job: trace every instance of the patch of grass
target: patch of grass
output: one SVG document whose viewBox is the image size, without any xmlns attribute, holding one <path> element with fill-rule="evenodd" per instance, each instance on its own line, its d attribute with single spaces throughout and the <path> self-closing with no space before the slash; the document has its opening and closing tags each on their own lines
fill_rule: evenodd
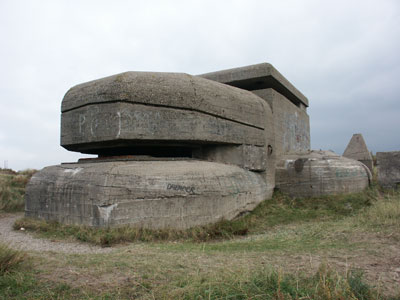
<svg viewBox="0 0 400 300">
<path fill-rule="evenodd" d="M 21 211 L 23 210 L 25 204 L 24 201 L 24 190 L 22 189 L 10 187 L 9 185 L 4 185 L 0 186 L 0 211 L 10 212 Z"/>
<path fill-rule="evenodd" d="M 67 284 L 63 283 L 57 283 L 49 281 L 42 281 L 38 279 L 36 274 L 30 270 L 25 270 L 22 272 L 15 272 L 9 273 L 0 277 L 0 300 L 29 300 L 44 299 L 48 300 L 57 299 L 70 299 L 74 300 L 79 299 L 96 299 L 100 300 L 125 299 L 134 299 L 136 298 L 124 297 L 118 297 L 119 292 L 113 293 L 97 293 L 80 289 L 74 288 Z"/>
<path fill-rule="evenodd" d="M 204 243 L 182 242 L 178 243 L 174 242 L 158 244 L 153 244 L 152 246 L 163 250 L 180 252 L 191 251 L 201 253 L 225 252 L 228 253 L 252 253 L 256 252 L 260 253 L 267 252 L 274 254 L 281 255 L 306 254 L 311 252 L 328 250 L 354 250 L 362 248 L 367 245 L 367 241 L 354 239 L 352 238 L 358 234 L 356 228 L 350 219 L 345 221 L 329 221 L 314 223 L 289 224 L 275 227 L 271 229 L 263 234 L 249 236 L 244 238 L 213 242 Z"/>
<path fill-rule="evenodd" d="M 372 187 L 360 193 L 341 195 L 335 195 L 305 198 L 292 198 L 279 192 L 275 192 L 272 198 L 264 201 L 251 213 L 240 219 L 234 220 L 233 223 L 245 223 L 250 233 L 261 233 L 277 225 L 294 224 L 306 222 L 337 220 L 356 214 L 361 209 L 372 204 L 374 200 L 378 195 L 378 191 L 376 187 Z"/>
<path fill-rule="evenodd" d="M 391 191 L 384 194 L 377 198 L 373 206 L 367 209 L 364 209 L 357 218 L 357 221 L 364 226 L 366 226 L 374 230 L 381 230 L 400 231 L 400 191 Z"/>
<path fill-rule="evenodd" d="M 323 300 L 328 299 L 362 299 L 366 300 L 373 299 L 382 299 L 374 289 L 364 282 L 361 272 L 351 271 L 347 274 L 343 276 L 323 264 L 314 276 L 286 274 L 281 271 L 271 271 L 267 269 L 261 269 L 245 274 L 237 270 L 234 272 L 227 272 L 220 274 L 215 274 L 211 277 L 201 277 L 194 282 L 191 280 L 180 282 L 180 289 L 175 289 L 171 295 L 171 299 L 275 299 L 279 300 L 290 299 L 319 299 Z"/>
<path fill-rule="evenodd" d="M 27 256 L 24 252 L 11 249 L 0 243 L 0 300 L 21 299 L 19 300 L 36 299 L 103 299 L 137 299 L 132 296 L 139 296 L 144 293 L 142 287 L 134 288 L 121 285 L 116 291 L 95 291 L 88 289 L 76 288 L 65 282 L 54 281 L 41 278 L 41 272 L 34 265 L 32 257 L 30 256 L 27 264 Z M 69 272 L 66 268 L 64 272 Z"/>
<path fill-rule="evenodd" d="M 81 241 L 103 246 L 110 246 L 115 244 L 139 241 L 145 242 L 160 241 L 166 241 L 189 240 L 197 242 L 202 241 L 207 241 L 225 238 L 231 238 L 238 235 L 243 235 L 247 233 L 247 229 L 242 227 L 239 222 L 233 225 L 228 221 L 222 221 L 206 226 L 195 227 L 187 230 L 161 229 L 157 230 L 127 226 L 118 227 L 96 228 L 85 226 L 64 225 L 53 221 L 47 221 L 30 218 L 21 218 L 15 222 L 14 227 L 15 230 L 22 228 L 38 234 L 42 237 L 51 238 L 59 238 L 63 239 L 70 238 L 74 238 Z"/>
<path fill-rule="evenodd" d="M 312 222 L 337 220 L 354 214 L 364 207 L 371 205 L 379 192 L 375 189 L 369 189 L 364 192 L 356 194 L 294 199 L 280 193 L 275 193 L 272 198 L 261 203 L 255 210 L 248 214 L 230 221 L 224 220 L 205 226 L 199 226 L 184 230 L 162 229 L 156 230 L 127 226 L 103 228 L 95 228 L 84 226 L 63 225 L 56 222 L 49 222 L 27 218 L 19 219 L 14 226 L 17 231 L 21 228 L 38 233 L 43 237 L 54 238 L 74 238 L 78 240 L 103 246 L 110 246 L 120 243 L 125 243 L 139 241 L 145 242 L 164 241 L 183 241 L 202 242 L 225 239 L 231 239 L 237 236 L 243 236 L 249 233 L 254 234 L 263 233 L 278 225 L 306 223 Z"/>
<path fill-rule="evenodd" d="M 9 248 L 3 244 L 0 243 L 0 276 L 15 269 L 24 261 L 26 257 L 24 253 Z"/>
<path fill-rule="evenodd" d="M 25 188 L 27 184 L 32 176 L 36 171 L 30 169 L 18 172 L 10 170 L 6 170 L 0 169 L 0 211 L 10 212 L 21 211 L 23 210 L 25 205 L 24 198 L 25 192 Z"/>
<path fill-rule="evenodd" d="M 331 300 L 361 299 L 365 300 L 388 299 L 378 294 L 377 290 L 364 281 L 362 272 L 355 270 L 349 271 L 341 276 L 336 270 L 322 264 L 315 274 L 309 275 L 302 273 L 288 273 L 268 267 L 257 267 L 253 269 L 236 267 L 235 269 L 220 269 L 215 271 L 197 274 L 181 275 L 172 274 L 165 280 L 156 279 L 147 276 L 131 278 L 122 281 L 118 281 L 113 285 L 104 288 L 99 286 L 98 288 L 82 286 L 74 287 L 64 282 L 40 279 L 40 272 L 36 270 L 24 270 L 8 273 L 0 277 L 0 299 L 151 299 L 261 299 L 274 299 L 278 300 L 293 299 L 308 299 Z"/>
</svg>

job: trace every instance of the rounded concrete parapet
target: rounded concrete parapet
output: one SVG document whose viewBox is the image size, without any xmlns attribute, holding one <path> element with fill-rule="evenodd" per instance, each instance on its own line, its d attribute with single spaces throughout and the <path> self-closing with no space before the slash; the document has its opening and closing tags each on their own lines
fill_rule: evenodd
<svg viewBox="0 0 400 300">
<path fill-rule="evenodd" d="M 293 155 L 285 155 L 278 160 L 276 166 L 276 188 L 294 197 L 307 197 L 360 192 L 368 187 L 371 179 L 371 174 L 366 166 L 360 162 L 340 156 L 330 151 L 311 151 L 305 154 Z"/>
<path fill-rule="evenodd" d="M 231 165 L 193 160 L 180 160 L 178 161 L 122 161 L 64 164 L 45 168 L 34 175 L 27 187 L 26 200 L 26 216 L 58 221 L 67 224 L 79 224 L 91 226 L 115 226 L 127 224 L 143 227 L 158 228 L 184 228 L 211 223 L 223 219 L 231 219 L 244 212 L 252 210 L 258 203 L 272 195 L 272 186 L 267 186 L 263 175 Z"/>
</svg>

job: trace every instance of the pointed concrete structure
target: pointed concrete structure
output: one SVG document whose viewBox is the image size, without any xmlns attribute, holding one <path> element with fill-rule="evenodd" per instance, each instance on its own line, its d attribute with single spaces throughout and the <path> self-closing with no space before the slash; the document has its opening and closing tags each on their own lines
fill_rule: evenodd
<svg viewBox="0 0 400 300">
<path fill-rule="evenodd" d="M 361 162 L 367 166 L 372 173 L 373 171 L 373 160 L 371 154 L 368 149 L 362 134 L 353 134 L 353 135 L 343 154 L 344 157 L 349 158 L 360 161 Z"/>
</svg>

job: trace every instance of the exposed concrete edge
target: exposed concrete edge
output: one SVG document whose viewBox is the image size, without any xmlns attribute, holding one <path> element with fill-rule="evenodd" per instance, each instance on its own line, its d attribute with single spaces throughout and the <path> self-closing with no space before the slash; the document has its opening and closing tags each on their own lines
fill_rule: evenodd
<svg viewBox="0 0 400 300">
<path fill-rule="evenodd" d="M 90 105 L 98 105 L 108 103 L 128 103 L 144 105 L 154 107 L 168 108 L 191 111 L 195 111 L 220 118 L 262 128 L 264 123 L 263 108 L 265 101 L 253 93 L 242 89 L 233 87 L 214 81 L 184 73 L 148 72 L 141 72 L 129 71 L 80 84 L 70 88 L 63 98 L 60 111 L 64 113 Z"/>
<path fill-rule="evenodd" d="M 372 183 L 373 176 L 372 173 L 368 167 L 368 166 L 363 163 L 359 161 L 358 161 L 364 168 L 366 170 L 368 178 L 369 185 L 373 184 Z"/>
<path fill-rule="evenodd" d="M 86 103 L 63 111 L 61 113 L 65 113 L 76 110 L 80 108 L 89 106 L 94 105 L 99 105 L 111 103 L 123 103 L 135 105 L 139 105 L 148 107 L 163 108 L 178 110 L 185 111 L 191 111 L 225 120 L 235 122 L 235 123 L 254 128 L 264 130 L 264 127 L 252 124 L 248 122 L 241 121 L 236 119 L 222 116 L 215 113 L 211 113 L 206 111 L 193 108 L 182 107 L 176 106 L 157 104 L 151 104 L 143 102 L 137 101 L 129 101 L 125 99 L 115 99 L 117 100 L 107 101 L 108 102 L 103 101 Z"/>
<path fill-rule="evenodd" d="M 296 88 L 277 70 L 269 63 L 262 63 L 259 64 L 236 68 L 229 69 L 208 73 L 197 75 L 197 76 L 229 85 L 248 90 L 255 90 L 259 89 L 272 88 L 286 97 L 295 104 L 297 105 L 301 103 L 307 107 L 309 106 L 308 99 Z"/>
</svg>

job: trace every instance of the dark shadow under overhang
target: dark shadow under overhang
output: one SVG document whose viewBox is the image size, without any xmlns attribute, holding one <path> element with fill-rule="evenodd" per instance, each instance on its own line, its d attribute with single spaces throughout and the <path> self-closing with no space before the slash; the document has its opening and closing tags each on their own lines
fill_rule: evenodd
<svg viewBox="0 0 400 300">
<path fill-rule="evenodd" d="M 296 105 L 298 106 L 302 104 L 307 107 L 309 106 L 308 99 L 296 88 L 280 73 L 270 64 L 266 63 L 261 63 L 263 64 L 252 65 L 244 67 L 230 69 L 209 73 L 198 75 L 200 77 L 215 81 L 250 91 L 271 88 L 275 90 L 284 96 Z"/>
</svg>

